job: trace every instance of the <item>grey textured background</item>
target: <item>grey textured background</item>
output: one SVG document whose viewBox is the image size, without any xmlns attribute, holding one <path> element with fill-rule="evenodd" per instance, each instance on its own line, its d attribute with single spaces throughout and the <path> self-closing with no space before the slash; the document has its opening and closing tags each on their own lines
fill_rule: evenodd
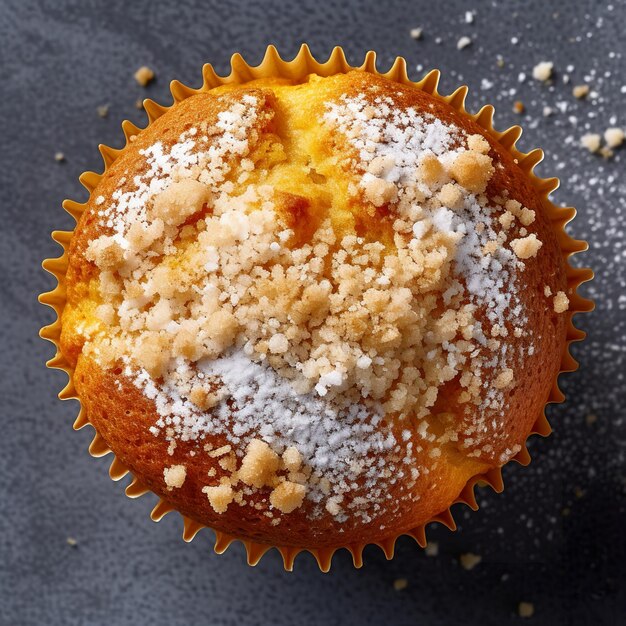
<svg viewBox="0 0 626 626">
<path fill-rule="evenodd" d="M 608 162 L 579 148 L 579 135 L 626 122 L 625 3 L 588 0 L 564 3 L 544 0 L 451 2 L 401 1 L 204 2 L 3 0 L 0 4 L 0 208 L 1 415 L 0 452 L 0 624 L 162 625 L 297 624 L 501 625 L 521 623 L 516 607 L 521 600 L 535 604 L 534 624 L 625 624 L 624 561 L 624 504 L 626 279 L 624 150 Z M 53 319 L 50 311 L 36 303 L 36 296 L 54 283 L 39 267 L 42 258 L 58 254 L 48 232 L 72 226 L 59 205 L 64 197 L 86 198 L 77 178 L 84 169 L 100 169 L 97 143 L 121 144 L 120 120 L 144 121 L 133 102 L 146 95 L 167 103 L 167 84 L 174 77 L 198 86 L 202 64 L 210 60 L 222 73 L 235 50 L 257 63 L 267 43 L 275 43 L 287 58 L 304 40 L 322 57 L 339 43 L 356 63 L 367 49 L 377 49 L 381 66 L 388 66 L 395 54 L 406 56 L 413 77 L 434 66 L 442 69 L 444 92 L 464 80 L 472 88 L 469 107 L 494 102 L 500 129 L 519 121 L 526 127 L 522 147 L 542 146 L 549 154 L 540 172 L 563 178 L 556 200 L 580 208 L 570 232 L 591 242 L 592 250 L 577 261 L 594 267 L 598 279 L 584 291 L 597 299 L 597 312 L 578 320 L 591 337 L 573 351 L 583 366 L 562 383 L 569 402 L 548 411 L 555 431 L 548 440 L 533 440 L 531 467 L 506 467 L 504 495 L 480 491 L 481 511 L 470 514 L 458 506 L 459 533 L 433 527 L 428 536 L 439 542 L 439 556 L 428 558 L 410 539 L 399 540 L 396 558 L 388 563 L 376 547 L 366 550 L 364 569 L 355 571 L 346 552 L 336 556 L 331 574 L 322 575 L 308 555 L 298 557 L 295 574 L 284 573 L 278 555 L 270 552 L 254 570 L 245 565 L 242 546 L 233 546 L 223 557 L 213 554 L 211 532 L 202 532 L 190 546 L 180 540 L 181 521 L 172 515 L 156 526 L 148 519 L 151 497 L 131 502 L 107 476 L 108 461 L 89 458 L 90 429 L 71 431 L 77 405 L 55 400 L 66 376 L 43 368 L 53 348 L 36 337 L 39 328 Z M 552 59 L 556 72 L 554 84 L 545 86 L 529 78 L 534 63 Z M 133 81 L 133 72 L 144 63 L 157 71 L 157 81 L 144 91 Z M 460 568 L 458 555 L 472 551 L 483 559 L 471 572 Z M 593 89 L 586 101 L 575 101 L 570 88 L 587 80 Z M 474 44 L 461 51 L 455 47 L 460 35 L 470 35 Z M 512 112 L 513 100 L 522 100 L 528 112 L 520 118 Z M 407 32 L 418 25 L 425 29 L 422 41 L 412 41 Z M 396 578 L 407 578 L 409 587 L 398 593 L 392 586 Z M 100 119 L 95 108 L 109 103 L 109 117 Z M 57 150 L 66 154 L 66 163 L 54 162 Z M 465 23 L 467 9 L 475 11 L 474 23 Z M 547 105 L 556 111 L 547 118 L 541 113 Z"/>
</svg>

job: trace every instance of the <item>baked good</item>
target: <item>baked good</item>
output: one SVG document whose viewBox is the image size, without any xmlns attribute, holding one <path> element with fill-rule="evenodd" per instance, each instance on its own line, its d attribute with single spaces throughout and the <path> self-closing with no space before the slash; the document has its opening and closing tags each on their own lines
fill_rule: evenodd
<svg viewBox="0 0 626 626">
<path fill-rule="evenodd" d="M 181 101 L 134 138 L 103 175 L 80 219 L 70 245 L 60 349 L 74 370 L 74 386 L 91 422 L 120 461 L 144 484 L 189 518 L 226 533 L 270 545 L 319 548 L 379 541 L 416 528 L 448 508 L 471 478 L 500 466 L 518 454 L 547 400 L 565 349 L 569 297 L 563 253 L 537 190 L 507 151 L 468 116 L 423 91 L 363 71 L 323 77 L 312 75 L 302 82 L 276 78 L 214 88 Z"/>
</svg>

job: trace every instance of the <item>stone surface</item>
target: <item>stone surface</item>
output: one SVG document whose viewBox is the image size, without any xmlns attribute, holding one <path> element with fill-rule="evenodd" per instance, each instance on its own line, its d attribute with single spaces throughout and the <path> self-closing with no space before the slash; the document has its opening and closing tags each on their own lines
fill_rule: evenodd
<svg viewBox="0 0 626 626">
<path fill-rule="evenodd" d="M 6 0 L 0 4 L 0 54 L 2 149 L 0 160 L 0 237 L 2 342 L 0 393 L 3 400 L 0 450 L 0 625 L 98 625 L 287 624 L 519 624 L 518 605 L 522 601 L 534 604 L 533 624 L 618 624 L 626 612 L 624 564 L 624 473 L 626 382 L 626 284 L 624 151 L 607 161 L 578 147 L 580 135 L 626 124 L 623 26 L 626 6 L 585 0 L 570 4 L 540 1 L 362 2 L 159 2 Z M 410 539 L 399 540 L 395 560 L 387 562 L 379 549 L 367 548 L 363 570 L 354 570 L 347 552 L 336 555 L 331 574 L 321 575 L 309 555 L 298 557 L 295 574 L 284 573 L 278 554 L 269 553 L 254 570 L 245 564 L 243 549 L 236 544 L 223 557 L 213 554 L 211 532 L 202 532 L 190 546 L 181 542 L 181 521 L 172 515 L 156 526 L 147 518 L 154 500 L 148 497 L 131 502 L 107 476 L 108 460 L 88 457 L 91 430 L 71 431 L 77 405 L 55 400 L 66 376 L 43 368 L 53 349 L 37 337 L 38 328 L 52 320 L 52 312 L 37 304 L 36 296 L 54 283 L 40 268 L 42 258 L 58 254 L 49 231 L 72 227 L 60 206 L 63 197 L 86 198 L 77 176 L 86 169 L 100 169 L 97 143 L 121 145 L 120 120 L 143 121 L 134 101 L 145 96 L 168 103 L 167 84 L 174 78 L 199 86 L 201 64 L 210 61 L 222 73 L 235 50 L 257 63 L 267 43 L 275 43 L 286 58 L 294 55 L 303 40 L 322 58 L 338 43 L 356 63 L 369 48 L 379 51 L 380 67 L 388 67 L 396 54 L 406 56 L 413 78 L 434 66 L 442 70 L 444 92 L 465 81 L 470 87 L 469 108 L 490 102 L 497 106 L 496 125 L 524 124 L 523 149 L 541 145 L 548 155 L 539 172 L 563 178 L 556 200 L 580 208 L 570 232 L 590 240 L 592 248 L 579 262 L 593 266 L 599 277 L 586 291 L 597 299 L 597 312 L 578 321 L 591 335 L 587 342 L 573 349 L 582 369 L 562 379 L 568 402 L 548 410 L 555 432 L 548 440 L 532 439 L 530 467 L 508 466 L 504 472 L 506 490 L 501 496 L 480 489 L 481 511 L 471 514 L 457 506 L 460 531 L 432 528 L 428 535 L 439 543 L 439 556 L 427 557 Z M 533 81 L 532 68 L 541 61 L 554 61 L 554 84 Z M 132 76 L 142 64 L 153 68 L 157 79 L 144 90 Z M 459 566 L 458 556 L 469 551 L 483 558 L 471 572 Z M 584 101 L 572 97 L 572 86 L 588 82 L 592 89 Z M 516 99 L 525 104 L 524 116 L 512 112 Z M 461 36 L 471 37 L 473 45 L 457 50 Z M 422 26 L 423 37 L 416 42 L 408 31 Z M 407 579 L 407 589 L 393 590 L 398 578 Z M 106 118 L 97 114 L 101 105 L 110 105 Z M 57 151 L 65 154 L 65 162 L 54 161 Z M 556 112 L 544 118 L 545 106 Z"/>
</svg>

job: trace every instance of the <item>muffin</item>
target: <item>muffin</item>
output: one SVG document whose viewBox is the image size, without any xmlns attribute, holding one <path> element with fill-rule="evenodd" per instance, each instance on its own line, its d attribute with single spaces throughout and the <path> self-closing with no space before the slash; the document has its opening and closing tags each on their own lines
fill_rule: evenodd
<svg viewBox="0 0 626 626">
<path fill-rule="evenodd" d="M 550 396 L 567 347 L 572 290 L 557 229 L 536 186 L 509 151 L 465 112 L 416 87 L 362 70 L 325 76 L 266 78 L 201 90 L 176 103 L 131 140 L 107 168 L 92 192 L 69 243 L 59 347 L 86 415 L 120 463 L 165 503 L 200 525 L 259 545 L 323 550 L 389 540 L 418 528 L 449 509 L 468 485 L 525 452 L 525 442 Z"/>
</svg>

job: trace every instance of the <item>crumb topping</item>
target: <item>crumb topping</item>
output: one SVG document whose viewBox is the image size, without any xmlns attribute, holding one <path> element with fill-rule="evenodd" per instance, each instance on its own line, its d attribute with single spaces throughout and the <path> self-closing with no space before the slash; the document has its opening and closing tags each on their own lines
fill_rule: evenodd
<svg viewBox="0 0 626 626">
<path fill-rule="evenodd" d="M 164 468 L 163 474 L 165 483 L 168 490 L 182 487 L 186 478 L 186 467 L 183 465 L 175 465 L 168 468 Z"/>
<path fill-rule="evenodd" d="M 567 311 L 569 307 L 569 300 L 566 294 L 562 291 L 558 291 L 554 297 L 554 312 L 561 313 Z"/>
<path fill-rule="evenodd" d="M 270 495 L 270 501 L 271 505 L 283 513 L 290 513 L 301 506 L 305 496 L 306 490 L 305 486 L 291 481 L 285 481 L 278 484 L 272 491 Z"/>
<path fill-rule="evenodd" d="M 330 215 L 321 215 L 305 239 L 284 206 L 306 211 L 308 199 L 279 189 L 257 174 L 270 149 L 260 129 L 271 123 L 273 114 L 257 96 L 246 93 L 220 111 L 214 124 L 203 122 L 184 131 L 173 146 L 158 142 L 140 151 L 146 166 L 127 186 L 124 177 L 110 197 L 96 197 L 97 217 L 106 232 L 90 242 L 84 256 L 99 268 L 99 332 L 89 333 L 83 350 L 104 366 L 122 365 L 123 374 L 155 404 L 158 417 L 150 432 L 167 440 L 172 454 L 177 441 L 193 442 L 217 464 L 202 489 L 215 513 L 224 513 L 233 504 L 244 506 L 252 493 L 266 492 L 265 509 L 273 524 L 305 504 L 311 517 L 329 513 L 340 523 L 355 515 L 368 522 L 395 506 L 388 489 L 401 478 L 407 498 L 424 468 L 415 466 L 415 454 L 425 446 L 436 464 L 443 446 L 455 444 L 474 457 L 490 451 L 489 435 L 515 383 L 515 368 L 531 348 L 511 349 L 503 338 L 524 336 L 527 318 L 515 283 L 525 261 L 537 256 L 543 243 L 529 230 L 537 216 L 502 189 L 494 199 L 485 194 L 495 171 L 488 141 L 409 107 L 399 111 L 392 97 L 346 96 L 326 104 L 322 123 L 339 167 L 350 181 L 348 200 L 373 221 L 384 212 L 384 237 L 338 226 Z M 446 418 L 433 429 L 433 408 L 449 383 L 458 385 L 461 420 Z M 182 487 L 187 472 L 184 464 L 163 469 L 167 489 Z M 228 442 L 216 449 L 202 444 L 206 437 L 220 436 Z M 560 291 L 554 298 L 554 311 L 567 310 L 567 297 Z M 500 456 L 502 464 L 519 450 L 517 446 Z"/>
<path fill-rule="evenodd" d="M 533 233 L 525 237 L 512 240 L 510 245 L 518 258 L 525 260 L 536 256 L 542 245 L 541 241 L 537 239 L 536 235 Z"/>
<path fill-rule="evenodd" d="M 206 494 L 211 506 L 216 513 L 225 513 L 235 496 L 232 485 L 227 481 L 215 486 L 206 486 L 202 488 L 202 492 Z"/>
</svg>

